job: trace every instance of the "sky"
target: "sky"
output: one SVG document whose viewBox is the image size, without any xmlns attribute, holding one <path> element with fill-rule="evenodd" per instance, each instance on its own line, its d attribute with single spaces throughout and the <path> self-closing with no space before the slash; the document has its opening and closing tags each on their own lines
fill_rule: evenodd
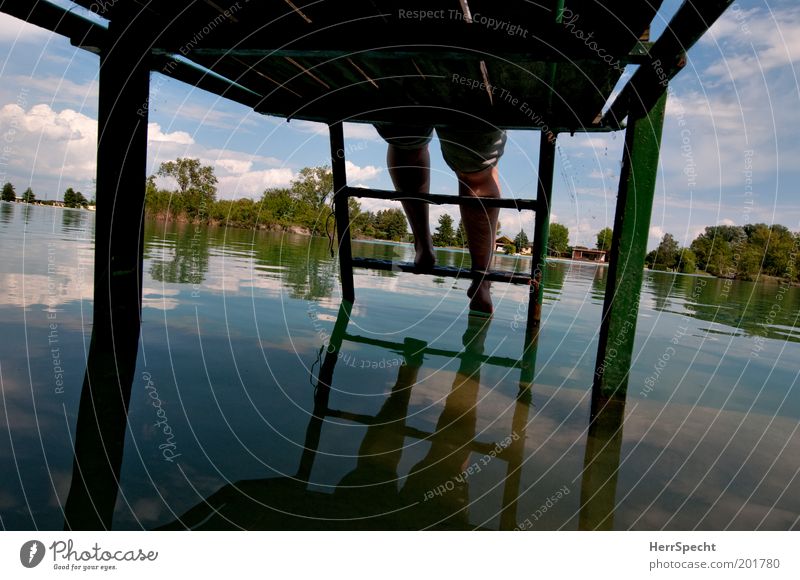
<svg viewBox="0 0 800 580">
<path fill-rule="evenodd" d="M 800 5 L 794 0 L 747 0 L 735 3 L 688 54 L 688 64 L 671 83 L 648 247 L 653 248 L 666 231 L 686 246 L 709 224 L 780 223 L 800 232 L 800 137 L 800 89 L 797 66 L 800 61 Z M 29 185 L 40 199 L 60 199 L 68 186 L 93 197 L 97 132 L 98 56 L 71 46 L 66 39 L 0 13 L 0 182 L 12 181 L 19 196 Z M 219 198 L 259 197 L 265 188 L 287 186 L 302 167 L 330 164 L 327 128 L 321 124 L 267 117 L 245 107 L 153 72 L 151 80 L 148 173 L 154 173 L 160 163 L 182 156 L 197 157 L 216 170 Z M 613 223 L 624 133 L 559 135 L 551 220 L 569 227 L 571 244 L 594 246 L 597 232 Z M 349 184 L 388 189 L 393 188 L 385 166 L 386 146 L 371 126 L 348 124 L 345 128 Z M 506 152 L 499 166 L 504 197 L 535 198 L 538 132 L 510 130 Z M 432 144 L 432 193 L 456 193 L 456 179 L 444 163 L 435 140 Z M 504 209 L 501 215 L 502 233 L 512 237 L 522 228 L 532 238 L 533 214 Z M 652 29 L 654 39 L 679 5 L 679 0 L 665 0 Z M 458 219 L 456 207 L 431 207 L 432 229 L 443 211 Z M 372 211 L 400 204 L 363 199 L 362 207 Z M 72 6 L 68 0 L 53 0 L 57 4 Z"/>
</svg>

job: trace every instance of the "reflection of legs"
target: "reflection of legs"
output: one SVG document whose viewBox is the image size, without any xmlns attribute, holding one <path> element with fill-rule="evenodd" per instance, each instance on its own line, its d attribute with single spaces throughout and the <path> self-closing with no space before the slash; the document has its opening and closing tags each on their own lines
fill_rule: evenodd
<svg viewBox="0 0 800 580">
<path fill-rule="evenodd" d="M 494 253 L 494 245 L 499 209 L 461 205 L 462 222 L 466 231 L 473 270 L 488 270 Z M 459 196 L 500 198 L 499 178 L 497 168 L 491 167 L 475 173 L 456 173 L 459 180 Z M 470 309 L 491 314 L 493 309 L 490 293 L 490 281 L 475 279 L 469 289 L 467 294 L 471 298 Z"/>
<path fill-rule="evenodd" d="M 430 157 L 427 145 L 419 149 L 402 149 L 390 144 L 387 153 L 387 164 L 391 178 L 396 189 L 405 193 L 428 193 L 430 184 Z M 415 263 L 419 268 L 431 268 L 435 263 L 435 257 L 429 223 L 429 215 L 428 204 L 421 201 L 403 201 L 402 204 L 409 220 L 414 237 L 415 248 L 416 252 Z"/>
<path fill-rule="evenodd" d="M 438 421 L 435 434 L 431 438 L 431 447 L 425 457 L 412 468 L 402 493 L 408 503 L 423 502 L 427 493 L 450 481 L 456 485 L 444 494 L 423 504 L 424 518 L 432 523 L 453 518 L 464 526 L 467 521 L 468 488 L 466 484 L 460 485 L 456 479 L 466 466 L 471 452 L 469 445 L 474 438 L 477 418 L 476 405 L 480 382 L 480 370 L 485 338 L 490 322 L 487 318 L 470 316 L 467 329 L 462 340 L 465 348 L 457 374 Z"/>
<path fill-rule="evenodd" d="M 366 464 L 385 473 L 396 473 L 403 447 L 405 419 L 413 385 L 416 383 L 419 370 L 419 366 L 411 366 L 407 364 L 399 367 L 397 381 L 388 398 L 375 418 L 376 424 L 369 427 L 360 447 L 358 463 L 359 467 Z"/>
<path fill-rule="evenodd" d="M 397 469 L 402 453 L 403 447 L 405 422 L 412 389 L 416 382 L 422 362 L 422 350 L 425 346 L 423 342 L 406 338 L 405 364 L 399 367 L 397 380 L 389 396 L 376 416 L 375 423 L 369 427 L 359 449 L 359 455 L 356 468 L 342 479 L 338 492 L 344 491 L 348 486 L 376 485 L 380 488 L 387 486 L 392 487 L 392 493 L 396 494 Z"/>
</svg>

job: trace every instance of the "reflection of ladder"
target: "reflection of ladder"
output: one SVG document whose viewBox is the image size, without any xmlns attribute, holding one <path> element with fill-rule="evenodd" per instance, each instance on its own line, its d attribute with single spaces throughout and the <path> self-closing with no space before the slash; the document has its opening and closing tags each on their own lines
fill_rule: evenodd
<svg viewBox="0 0 800 580">
<path fill-rule="evenodd" d="M 343 300 L 353 303 L 355 299 L 353 272 L 354 267 L 430 274 L 443 277 L 476 278 L 492 281 L 530 285 L 527 329 L 537 328 L 541 315 L 542 291 L 542 274 L 546 258 L 555 152 L 555 139 L 542 132 L 540 142 L 539 171 L 536 200 L 510 199 L 494 199 L 445 195 L 417 194 L 406 194 L 402 192 L 349 187 L 347 183 L 343 126 L 341 122 L 329 124 L 334 192 L 335 217 L 339 248 L 339 258 Z M 350 197 L 368 198 L 398 201 L 412 199 L 432 204 L 465 205 L 470 204 L 482 207 L 493 207 L 535 211 L 535 219 L 531 274 L 497 271 L 479 271 L 437 266 L 421 272 L 411 263 L 398 264 L 385 261 L 352 257 L 348 203 Z"/>
<path fill-rule="evenodd" d="M 379 423 L 377 417 L 329 408 L 329 402 L 335 367 L 341 355 L 342 343 L 346 340 L 380 347 L 403 355 L 408 359 L 425 355 L 447 357 L 451 359 L 471 357 L 478 366 L 486 364 L 496 366 L 521 369 L 519 388 L 512 418 L 512 435 L 517 435 L 508 446 L 492 457 L 507 462 L 507 469 L 504 479 L 502 505 L 500 512 L 500 530 L 511 530 L 517 527 L 517 504 L 519 496 L 529 410 L 531 406 L 531 391 L 535 348 L 527 344 L 520 360 L 510 358 L 432 348 L 423 341 L 406 338 L 403 343 L 398 343 L 348 334 L 346 329 L 350 319 L 352 304 L 344 301 L 339 310 L 329 344 L 317 378 L 312 416 L 307 429 L 300 463 L 295 479 L 308 483 L 320 443 L 323 423 L 327 417 L 335 418 L 367 426 Z M 497 450 L 497 444 L 472 439 L 467 446 L 471 451 L 487 455 Z M 403 429 L 404 436 L 428 441 L 436 435 L 404 424 Z"/>
</svg>

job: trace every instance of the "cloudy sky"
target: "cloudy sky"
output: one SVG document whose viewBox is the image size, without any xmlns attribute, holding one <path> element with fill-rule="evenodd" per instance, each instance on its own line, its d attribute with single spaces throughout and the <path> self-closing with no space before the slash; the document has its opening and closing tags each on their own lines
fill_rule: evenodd
<svg viewBox="0 0 800 580">
<path fill-rule="evenodd" d="M 795 66 L 800 60 L 800 7 L 795 0 L 745 0 L 734 4 L 704 39 L 690 51 L 688 65 L 672 83 L 662 145 L 661 166 L 651 226 L 651 248 L 665 231 L 687 244 L 708 224 L 782 223 L 794 231 L 800 231 L 800 198 L 797 194 L 800 174 L 800 86 Z M 66 39 L 0 14 L 0 62 L 0 182 L 11 181 L 19 194 L 30 185 L 39 198 L 60 198 L 68 186 L 93 196 L 96 139 L 98 56 L 72 47 Z M 216 168 L 220 198 L 258 197 L 266 187 L 287 185 L 301 167 L 329 164 L 327 133 L 324 125 L 265 117 L 247 108 L 153 73 L 149 133 L 149 173 L 161 162 L 181 156 L 196 157 Z M 599 135 L 560 135 L 554 194 L 554 220 L 569 227 L 572 244 L 594 245 L 595 232 L 612 225 L 623 133 Z M 385 166 L 385 145 L 370 126 L 346 126 L 349 183 L 389 189 L 391 185 Z M 527 198 L 535 196 L 538 133 L 513 131 L 500 166 L 505 196 Z M 433 143 L 432 192 L 454 193 L 456 183 Z M 532 234 L 532 216 L 503 210 L 503 233 L 513 236 L 521 227 Z M 656 35 L 680 2 L 666 0 L 653 30 Z M 457 217 L 457 208 L 432 208 L 433 221 L 444 210 Z M 368 210 L 389 206 L 385 202 L 362 200 Z"/>
</svg>

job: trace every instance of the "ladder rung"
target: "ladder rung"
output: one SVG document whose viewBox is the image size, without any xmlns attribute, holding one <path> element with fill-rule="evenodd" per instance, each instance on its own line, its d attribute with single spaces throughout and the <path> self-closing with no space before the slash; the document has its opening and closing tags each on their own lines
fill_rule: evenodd
<svg viewBox="0 0 800 580">
<path fill-rule="evenodd" d="M 520 284 L 530 284 L 531 277 L 529 273 L 518 273 L 506 271 L 492 271 L 482 272 L 448 266 L 435 266 L 431 269 L 419 269 L 411 262 L 397 262 L 368 258 L 353 258 L 352 263 L 353 267 L 389 271 L 393 271 L 418 274 L 425 274 L 444 277 L 465 278 L 469 279 L 478 278 L 490 281 Z"/>
<path fill-rule="evenodd" d="M 417 200 L 436 205 L 448 204 L 453 205 L 465 205 L 472 204 L 484 207 L 494 207 L 511 209 L 536 211 L 538 205 L 537 200 L 525 199 L 484 198 L 448 195 L 410 194 L 395 191 L 350 187 L 342 188 L 341 193 L 348 197 L 357 197 L 400 201 L 405 200 Z"/>
</svg>

